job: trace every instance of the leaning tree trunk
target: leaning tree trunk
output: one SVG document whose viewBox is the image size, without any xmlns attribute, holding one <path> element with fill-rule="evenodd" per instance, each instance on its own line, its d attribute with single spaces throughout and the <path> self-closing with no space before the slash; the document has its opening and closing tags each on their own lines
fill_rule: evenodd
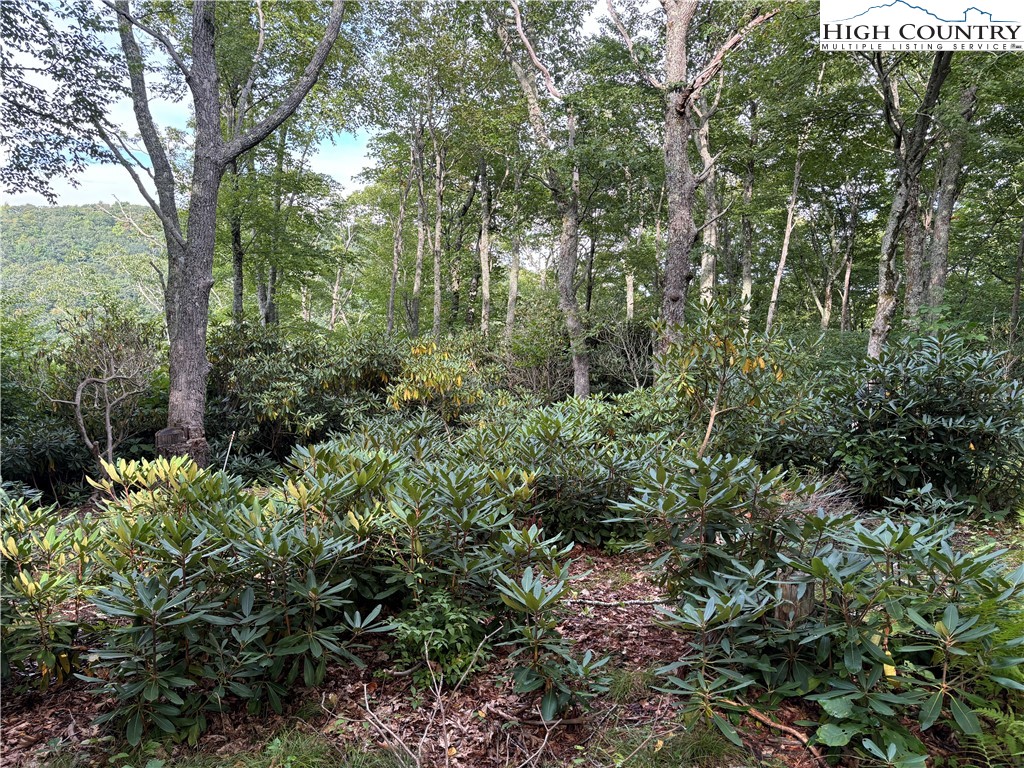
<svg viewBox="0 0 1024 768">
<path fill-rule="evenodd" d="M 790 245 L 795 218 L 795 211 L 798 199 L 802 162 L 801 152 L 802 147 L 798 146 L 794 168 L 794 174 L 791 192 L 787 207 L 787 215 L 779 261 L 774 278 L 773 287 L 768 309 L 765 328 L 766 333 L 771 331 L 777 312 L 780 289 Z"/>
</svg>

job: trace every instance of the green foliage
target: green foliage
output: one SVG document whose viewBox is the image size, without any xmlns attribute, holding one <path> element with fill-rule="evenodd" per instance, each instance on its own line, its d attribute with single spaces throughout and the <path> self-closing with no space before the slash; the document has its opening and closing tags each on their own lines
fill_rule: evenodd
<svg viewBox="0 0 1024 768">
<path fill-rule="evenodd" d="M 482 383 L 475 363 L 467 356 L 439 349 L 435 342 L 413 345 L 400 373 L 391 384 L 387 403 L 397 410 L 404 406 L 416 404 L 436 411 L 446 424 L 454 422 L 482 398 Z"/>
<path fill-rule="evenodd" d="M 822 710 L 816 741 L 831 748 L 851 746 L 891 765 L 923 765 L 923 745 L 902 717 L 913 710 L 923 731 L 940 721 L 969 738 L 982 731 L 974 708 L 986 705 L 985 690 L 1024 690 L 1014 673 L 1016 649 L 1024 639 L 1000 637 L 1000 627 L 969 614 L 973 607 L 992 599 L 1018 601 L 1024 593 L 1024 567 L 1011 574 L 999 566 L 1001 551 L 961 554 L 950 545 L 953 529 L 933 516 L 867 525 L 849 514 L 799 507 L 807 492 L 784 482 L 781 474 L 742 471 L 746 462 L 718 456 L 671 476 L 654 469 L 652 482 L 623 508 L 647 522 L 649 543 L 669 542 L 670 550 L 658 563 L 680 563 L 666 573 L 670 588 L 681 597 L 678 607 L 663 612 L 666 625 L 693 635 L 691 654 L 664 669 L 664 689 L 684 696 L 683 713 L 714 724 L 736 742 L 735 730 L 723 713 L 743 710 L 743 699 L 759 690 L 768 703 L 797 694 L 817 703 Z"/>
<path fill-rule="evenodd" d="M 417 606 L 403 613 L 392 622 L 396 650 L 392 657 L 399 664 L 409 668 L 418 667 L 412 677 L 414 686 L 422 688 L 430 686 L 432 682 L 455 684 L 482 666 L 492 656 L 486 648 L 487 636 L 484 623 L 491 618 L 487 610 L 466 605 L 456 605 L 445 592 L 436 592 L 425 599 Z"/>
<path fill-rule="evenodd" d="M 589 699 L 607 690 L 607 678 L 598 676 L 598 670 L 608 662 L 610 657 L 596 658 L 588 649 L 580 660 L 573 657 L 568 643 L 557 630 L 559 620 L 554 609 L 567 589 L 569 580 L 568 566 L 564 566 L 544 579 L 529 566 L 518 580 L 503 575 L 497 586 L 502 600 L 520 619 L 513 619 L 511 628 L 512 638 L 506 643 L 515 647 L 510 657 L 522 659 L 512 671 L 515 693 L 541 693 L 540 710 L 541 718 L 549 722 L 571 705 L 583 705 Z"/>
<path fill-rule="evenodd" d="M 600 545 L 614 535 L 623 538 L 632 535 L 627 529 L 612 529 L 606 523 L 615 503 L 625 498 L 633 480 L 660 446 L 663 435 L 632 437 L 617 433 L 621 420 L 617 407 L 595 400 L 583 401 L 571 400 L 563 403 L 520 413 L 515 409 L 494 415 L 463 434 L 456 444 L 456 452 L 474 460 L 522 468 L 530 474 L 532 494 L 524 511 L 550 528 L 562 532 L 576 541 Z"/>
<path fill-rule="evenodd" d="M 18 684 L 26 683 L 42 689 L 65 682 L 80 667 L 83 648 L 81 634 L 89 628 L 83 609 L 92 591 L 89 579 L 93 554 L 100 544 L 101 535 L 90 517 L 79 518 L 77 514 L 65 515 L 58 512 L 56 506 L 41 507 L 23 498 L 13 498 L 0 491 L 0 554 L 3 558 L 0 579 L 0 639 L 0 673 L 5 680 L 15 678 Z"/>
<path fill-rule="evenodd" d="M 1020 382 L 1005 377 L 1003 356 L 977 347 L 970 338 L 950 333 L 892 344 L 878 361 L 867 361 L 855 369 L 845 383 L 824 393 L 817 415 L 833 448 L 833 465 L 855 485 L 869 504 L 880 505 L 884 499 L 900 498 L 917 489 L 930 487 L 950 501 L 995 513 L 1013 510 L 1024 498 L 1024 396 Z"/>
<path fill-rule="evenodd" d="M 344 336 L 313 329 L 294 330 L 245 325 L 222 327 L 211 336 L 209 355 L 213 367 L 209 383 L 209 406 L 212 412 L 208 429 L 226 451 L 228 435 L 235 433 L 234 450 L 247 454 L 266 452 L 280 460 L 299 442 L 312 443 L 327 436 L 328 432 L 350 426 L 365 410 L 379 407 L 387 382 L 398 373 L 400 359 L 395 349 L 382 338 L 371 335 Z"/>
</svg>

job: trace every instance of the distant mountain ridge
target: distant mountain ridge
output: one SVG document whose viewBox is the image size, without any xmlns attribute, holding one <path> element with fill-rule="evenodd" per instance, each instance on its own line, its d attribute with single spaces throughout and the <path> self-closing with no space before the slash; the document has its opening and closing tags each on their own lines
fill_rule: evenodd
<svg viewBox="0 0 1024 768">
<path fill-rule="evenodd" d="M 121 222 L 98 204 L 73 206 L 0 205 L 0 287 L 5 305 L 31 310 L 50 312 L 60 308 L 82 308 L 112 297 L 150 307 L 160 282 L 150 261 L 160 265 L 165 258 L 157 218 L 147 206 L 127 205 L 122 210 L 145 232 L 152 232 L 157 240 L 150 240 L 130 225 Z"/>
</svg>

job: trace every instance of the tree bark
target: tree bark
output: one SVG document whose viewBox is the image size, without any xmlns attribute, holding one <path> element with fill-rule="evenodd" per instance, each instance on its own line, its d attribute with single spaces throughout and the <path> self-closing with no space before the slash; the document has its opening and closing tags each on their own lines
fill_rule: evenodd
<svg viewBox="0 0 1024 768">
<path fill-rule="evenodd" d="M 955 204 L 960 191 L 964 156 L 968 135 L 977 105 L 977 85 L 969 85 L 960 95 L 960 115 L 964 121 L 964 125 L 956 127 L 944 148 L 935 212 L 933 229 L 928 258 L 928 272 L 927 303 L 932 308 L 941 306 L 944 301 L 945 287 L 948 271 L 948 255 L 951 224 Z"/>
<path fill-rule="evenodd" d="M 1014 288 L 1011 306 L 1009 336 L 1010 355 L 1014 354 L 1013 349 L 1016 344 L 1020 322 L 1021 308 L 1022 282 L 1024 282 L 1024 226 L 1022 226 L 1021 237 L 1016 258 Z"/>
<path fill-rule="evenodd" d="M 847 237 L 845 245 L 844 264 L 845 269 L 841 303 L 840 329 L 843 333 L 851 330 L 851 321 L 850 290 L 855 241 L 859 220 L 859 210 L 860 194 L 859 190 L 853 193 L 850 200 L 851 205 L 847 230 Z"/>
<path fill-rule="evenodd" d="M 920 320 L 920 310 L 925 301 L 927 287 L 926 283 L 927 271 L 925 260 L 925 244 L 926 238 L 925 225 L 922 220 L 921 199 L 921 187 L 919 180 L 916 184 L 912 183 L 908 196 L 903 224 L 905 285 L 904 294 L 904 318 L 909 328 L 917 328 Z"/>
<path fill-rule="evenodd" d="M 489 332 L 491 305 L 490 263 L 491 223 L 491 194 L 487 171 L 487 164 L 485 159 L 481 156 L 479 170 L 481 190 L 481 228 L 479 244 L 481 307 L 480 329 L 483 336 L 488 336 Z"/>
<path fill-rule="evenodd" d="M 438 143 L 436 132 L 432 130 L 435 158 L 435 173 L 434 177 L 435 185 L 435 221 L 432 242 L 433 268 L 433 314 L 432 335 L 439 340 L 441 335 L 442 305 L 442 290 L 441 267 L 442 254 L 443 206 L 446 176 L 445 157 L 445 148 Z"/>
<path fill-rule="evenodd" d="M 693 126 L 690 111 L 690 91 L 688 87 L 687 46 L 689 27 L 697 7 L 696 0 L 665 0 L 666 28 L 666 77 L 664 149 L 668 211 L 665 277 L 662 313 L 666 328 L 665 344 L 675 340 L 678 328 L 683 325 L 688 288 L 693 276 L 690 256 L 696 233 L 693 217 L 693 204 L 697 182 L 687 153 Z"/>
<path fill-rule="evenodd" d="M 504 332 L 504 343 L 507 348 L 511 343 L 515 320 L 518 294 L 518 286 L 520 266 L 520 259 L 521 241 L 518 234 L 513 236 L 511 246 L 511 262 L 509 271 L 508 294 Z"/>
<path fill-rule="evenodd" d="M 869 357 L 876 358 L 880 356 L 890 332 L 896 308 L 899 279 L 896 257 L 899 236 L 912 196 L 919 195 L 921 173 L 931 142 L 928 136 L 934 110 L 940 96 L 942 85 L 949 73 L 953 53 L 939 52 L 934 55 L 932 67 L 922 100 L 914 114 L 909 128 L 900 112 L 899 91 L 880 53 L 874 54 L 872 61 L 881 84 L 886 122 L 894 136 L 896 161 L 898 166 L 897 187 L 882 240 L 879 267 L 879 285 L 877 305 L 870 332 L 867 352 Z"/>
<path fill-rule="evenodd" d="M 413 338 L 418 338 L 420 330 L 420 308 L 423 277 L 423 265 L 427 226 L 427 204 L 425 190 L 425 173 L 423 151 L 423 130 L 420 124 L 414 143 L 414 164 L 417 180 L 417 217 L 416 221 L 417 233 L 416 258 L 415 263 L 411 302 L 407 310 L 409 335 Z"/>
<path fill-rule="evenodd" d="M 713 301 L 717 279 L 719 240 L 719 202 L 717 186 L 716 160 L 711 150 L 710 137 L 710 120 L 717 107 L 717 102 L 711 106 L 702 97 L 700 123 L 697 133 L 697 146 L 706 174 L 705 182 L 703 186 L 705 198 L 705 213 L 704 224 L 701 231 L 702 242 L 700 276 L 700 295 L 702 303 L 708 305 Z"/>
<path fill-rule="evenodd" d="M 689 162 L 688 147 L 693 132 L 692 101 L 720 71 L 726 54 L 742 42 L 749 32 L 775 15 L 778 9 L 761 14 L 752 19 L 718 48 L 703 71 L 690 80 L 687 65 L 687 45 L 689 29 L 698 4 L 697 0 L 663 0 L 666 23 L 664 152 L 668 209 L 667 242 L 662 314 L 665 325 L 662 348 L 676 339 L 684 318 L 688 288 L 693 276 L 691 258 L 691 252 L 696 233 L 693 218 L 694 195 L 698 184 L 711 169 L 706 167 L 698 178 Z"/>
<path fill-rule="evenodd" d="M 752 293 L 753 229 L 753 222 L 751 212 L 755 174 L 755 159 L 754 155 L 757 146 L 758 136 L 756 128 L 757 102 L 753 100 L 749 104 L 749 116 L 751 129 L 750 138 L 750 154 L 747 160 L 744 171 L 742 197 L 744 209 L 742 217 L 741 298 L 743 325 L 745 329 L 749 327 Z"/>
<path fill-rule="evenodd" d="M 625 276 L 626 290 L 626 321 L 632 321 L 634 316 L 634 274 L 630 272 Z"/>
<path fill-rule="evenodd" d="M 392 268 L 387 309 L 386 328 L 389 336 L 394 332 L 395 318 L 395 302 L 401 266 L 401 260 L 404 243 L 404 225 L 407 203 L 415 172 L 415 164 L 411 162 L 409 176 L 399 192 L 399 205 L 394 229 L 392 247 Z"/>
<path fill-rule="evenodd" d="M 236 326 L 240 326 L 244 320 L 244 249 L 242 237 L 242 220 L 240 200 L 240 182 L 237 161 L 232 161 L 229 166 L 234 187 L 233 191 L 232 208 L 230 215 L 230 225 L 232 260 L 233 276 L 233 321 Z"/>
</svg>

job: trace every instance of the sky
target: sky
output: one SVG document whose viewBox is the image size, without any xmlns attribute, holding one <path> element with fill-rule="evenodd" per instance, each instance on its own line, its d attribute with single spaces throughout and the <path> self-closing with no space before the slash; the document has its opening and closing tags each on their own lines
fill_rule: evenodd
<svg viewBox="0 0 1024 768">
<path fill-rule="evenodd" d="M 89 166 L 75 178 L 76 184 L 66 179 L 56 179 L 52 184 L 59 205 L 82 205 L 98 203 L 112 204 L 118 202 L 144 205 L 145 201 L 126 170 L 115 164 L 96 164 Z M 344 191 L 351 192 L 361 188 L 362 184 L 356 177 L 369 166 L 368 147 L 371 134 L 364 130 L 334 134 L 333 140 L 324 140 L 310 160 L 310 167 L 317 172 L 329 175 L 342 184 Z M 158 127 L 186 128 L 189 115 L 187 104 L 156 98 L 151 100 L 151 108 Z M 130 100 L 124 99 L 115 105 L 112 116 L 113 121 L 123 126 L 129 134 L 138 133 Z M 12 194 L 0 190 L 0 202 L 15 205 L 48 205 L 47 201 L 40 194 L 25 192 Z M 595 33 L 599 27 L 599 19 L 605 7 L 605 0 L 596 0 L 594 9 L 584 23 L 584 34 Z"/>
</svg>

